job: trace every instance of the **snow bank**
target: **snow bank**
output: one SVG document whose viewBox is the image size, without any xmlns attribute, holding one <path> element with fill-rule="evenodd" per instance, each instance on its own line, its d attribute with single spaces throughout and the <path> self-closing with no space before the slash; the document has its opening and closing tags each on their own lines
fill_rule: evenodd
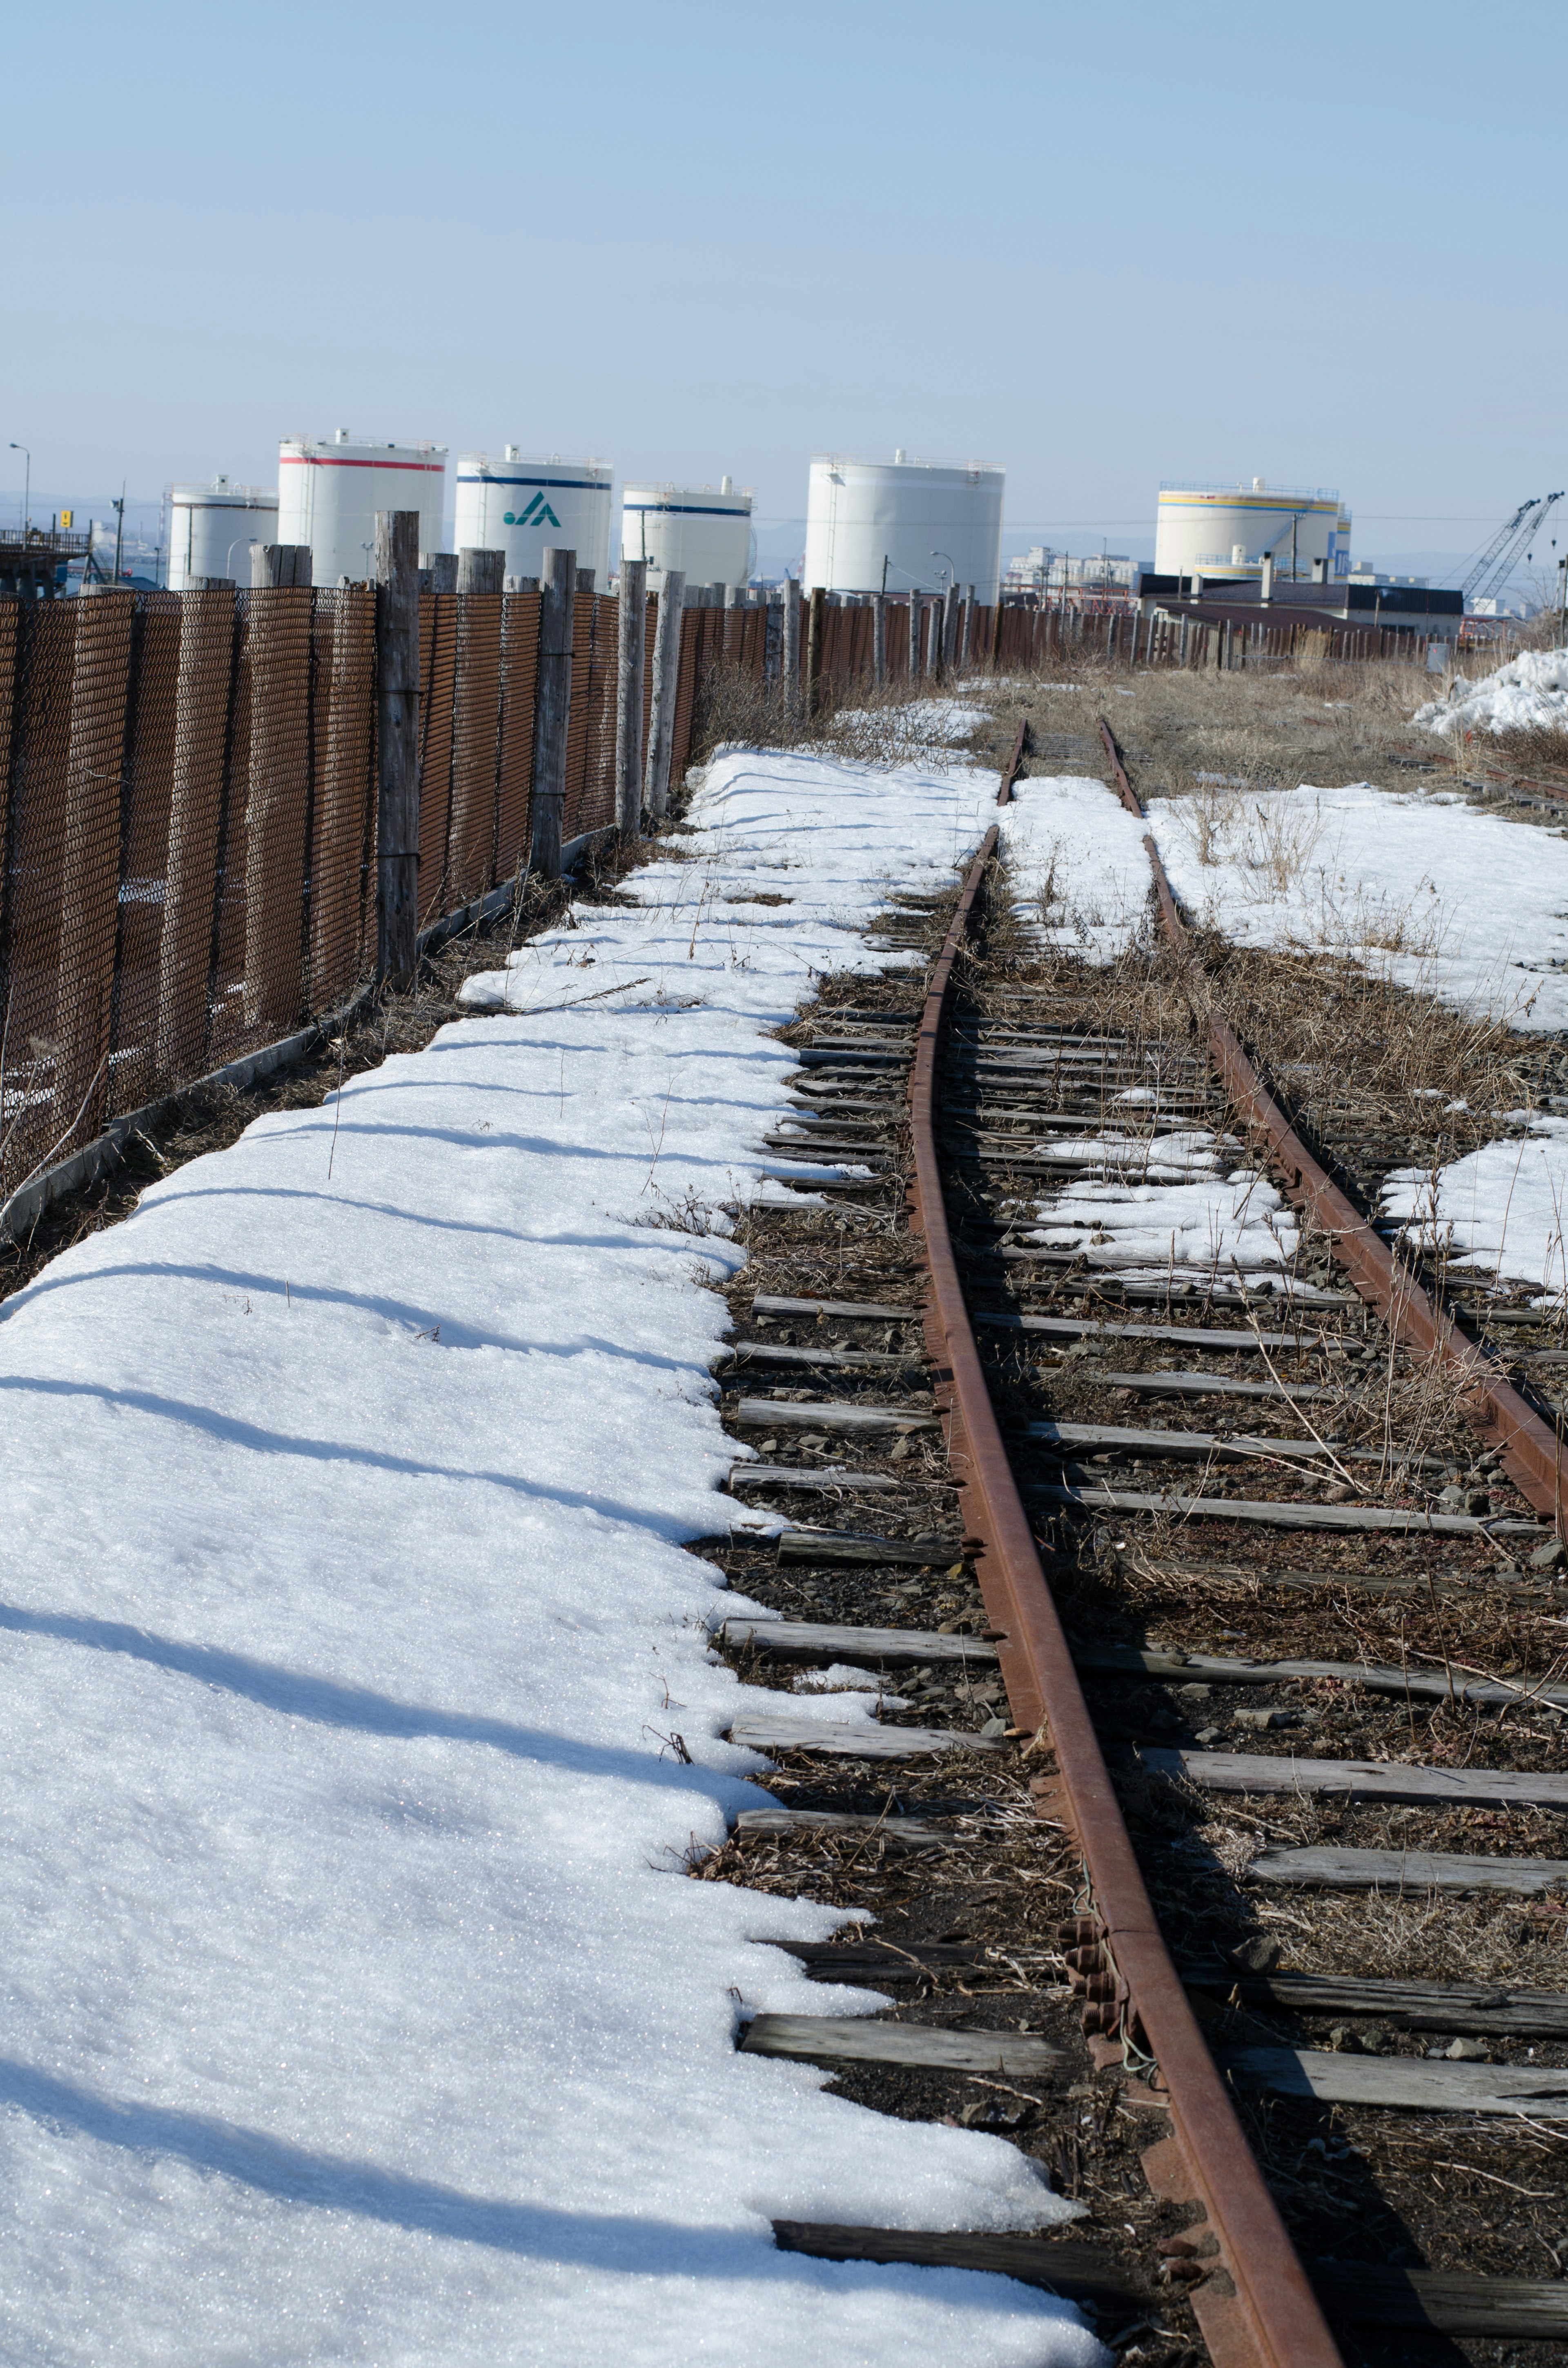
<svg viewBox="0 0 1568 2368">
<path fill-rule="evenodd" d="M 1339 789 L 1215 793 L 1158 801 L 1149 822 L 1176 894 L 1197 918 L 1243 944 L 1335 953 L 1420 993 L 1538 1031 L 1568 1026 L 1568 842 L 1481 813 L 1448 793 L 1390 793 L 1362 782 Z"/>
<path fill-rule="evenodd" d="M 1568 1120 L 1532 1114 L 1526 1135 L 1496 1140 L 1435 1172 L 1415 1168 L 1395 1171 L 1384 1181 L 1384 1212 L 1408 1224 L 1428 1247 L 1445 1245 L 1454 1264 L 1485 1270 L 1506 1281 L 1533 1285 L 1541 1296 L 1560 1300 L 1568 1289 L 1568 1264 L 1564 1249 L 1564 1222 L 1568 1212 Z"/>
<path fill-rule="evenodd" d="M 1418 708 L 1413 722 L 1440 734 L 1543 727 L 1568 730 L 1568 648 L 1542 652 L 1525 652 L 1474 685 L 1462 676 L 1455 676 L 1448 697 Z"/>
<path fill-rule="evenodd" d="M 1100 781 L 1081 776 L 1031 778 L 1017 784 L 1014 802 L 1001 811 L 1004 845 L 1011 865 L 1015 911 L 1041 944 L 1074 953 L 1097 965 L 1112 962 L 1136 936 L 1148 908 L 1153 876 L 1142 843 L 1144 827 Z"/>
<path fill-rule="evenodd" d="M 2 1310 L 0 1367 L 6 1434 L 3 1890 L 7 1905 L 4 2227 L 8 2358 L 65 2362 L 650 2363 L 1086 2363 L 1105 2357 L 1065 2305 L 995 2279 L 778 2255 L 770 2215 L 939 2227 L 1028 2227 L 1070 2216 L 1016 2149 L 981 2133 L 879 2117 L 824 2092 L 825 2074 L 733 2052 L 742 2011 L 869 2006 L 869 1994 L 812 1987 L 758 1937 L 826 1935 L 833 1912 L 680 1874 L 758 1790 L 764 1761 L 721 1740 L 741 1691 L 705 1645 L 721 1579 L 679 1544 L 740 1514 L 712 1491 L 731 1457 L 708 1373 L 726 1317 L 708 1282 L 739 1262 L 728 1240 L 672 1229 L 687 1211 L 752 1189 L 790 1061 L 767 1034 L 825 966 L 884 967 L 858 937 L 888 885 L 937 885 L 978 836 L 993 785 L 966 772 L 878 777 L 802 759 L 734 757 L 711 772 L 688 862 L 651 865 L 625 909 L 582 909 L 471 996 L 506 1008 L 354 1081 L 324 1110 L 279 1112 L 145 1192 L 131 1220 L 71 1248 Z M 797 1715 L 871 1719 L 871 1699 L 803 1693 Z"/>
</svg>

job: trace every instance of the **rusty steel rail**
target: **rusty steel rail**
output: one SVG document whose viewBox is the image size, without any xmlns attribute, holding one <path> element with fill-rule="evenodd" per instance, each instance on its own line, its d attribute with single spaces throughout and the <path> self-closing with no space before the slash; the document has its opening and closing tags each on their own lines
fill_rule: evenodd
<svg viewBox="0 0 1568 2368">
<path fill-rule="evenodd" d="M 1209 1049 L 1243 1120 L 1263 1142 L 1293 1204 L 1310 1209 L 1325 1233 L 1332 1254 L 1400 1339 L 1426 1358 L 1440 1359 L 1461 1383 L 1460 1405 L 1532 1508 L 1564 1535 L 1564 1449 L 1559 1432 L 1534 1411 L 1483 1349 L 1467 1336 L 1355 1207 L 1301 1141 L 1261 1079 L 1221 1010 L 1210 1008 Z M 1166 930 L 1175 947 L 1189 941 L 1153 837 L 1143 837 Z M 1120 749 L 1103 718 L 1099 726 L 1124 805 L 1142 822 L 1149 817 L 1127 774 Z"/>
<path fill-rule="evenodd" d="M 1185 2230 L 1178 2266 L 1199 2279 L 1187 2292 L 1217 2368 L 1342 2368 L 1341 2359 L 1161 1937 L 996 1421 L 966 1304 L 948 1223 L 935 1135 L 937 1056 L 956 962 L 999 831 L 994 825 L 971 869 L 926 995 L 911 1076 L 914 1224 L 923 1236 L 931 1289 L 924 1317 L 938 1405 L 949 1417 L 949 1450 L 968 1538 L 978 1540 L 977 1570 L 1016 1723 L 1054 1750 L 1058 1776 L 1034 1784 L 1040 1813 L 1068 1824 L 1082 1852 L 1094 1914 L 1077 1920 L 1070 1964 L 1086 1998 L 1085 2032 L 1126 2033 L 1153 2054 L 1162 2089 L 1141 2092 L 1153 2122 L 1173 2128 L 1142 2158 L 1153 2189 L 1165 2198 L 1199 2201 L 1209 2222 Z"/>
</svg>

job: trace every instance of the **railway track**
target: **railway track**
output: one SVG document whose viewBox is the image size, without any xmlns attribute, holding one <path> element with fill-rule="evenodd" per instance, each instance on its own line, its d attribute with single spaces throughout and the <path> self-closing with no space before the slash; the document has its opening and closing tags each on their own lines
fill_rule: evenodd
<svg viewBox="0 0 1568 2368">
<path fill-rule="evenodd" d="M 694 1873 L 818 1897 L 875 1917 L 861 1937 L 796 1950 L 812 1976 L 890 1994 L 892 2011 L 750 2019 L 742 2046 L 830 2066 L 845 2093 L 881 2110 L 990 2129 L 1021 2146 L 1087 2216 L 1064 2237 L 778 2224 L 779 2243 L 824 2256 L 996 2269 L 1078 2300 L 1122 2358 L 1253 2363 L 1544 2358 L 1568 2336 L 1568 1997 L 1560 1987 L 1568 1673 L 1552 1660 L 1563 1611 L 1557 1429 L 1469 1337 L 1433 1282 L 1394 1255 L 1290 1129 L 1221 1019 L 1187 996 L 1181 924 L 1155 861 L 1166 945 L 1114 980 L 1018 953 L 1004 898 L 987 898 L 993 833 L 951 910 L 901 907 L 889 933 L 936 954 L 923 1000 L 909 970 L 830 983 L 800 1026 L 796 1113 L 771 1139 L 803 1205 L 756 1211 L 725 1385 L 726 1420 L 752 1452 L 733 1469 L 733 1493 L 788 1523 L 766 1541 L 741 1530 L 711 1549 L 753 1603 L 719 1638 L 751 1688 L 732 1736 L 774 1756 L 777 1809 L 751 1814 Z M 1222 1171 L 1278 1203 L 1269 1265 L 1139 1262 L 1084 1223 L 1110 1195 L 1177 1193 Z M 826 1682 L 878 1689 L 876 1728 L 790 1716 L 791 1691 Z M 1107 732 L 1120 793 L 1138 803 Z"/>
</svg>

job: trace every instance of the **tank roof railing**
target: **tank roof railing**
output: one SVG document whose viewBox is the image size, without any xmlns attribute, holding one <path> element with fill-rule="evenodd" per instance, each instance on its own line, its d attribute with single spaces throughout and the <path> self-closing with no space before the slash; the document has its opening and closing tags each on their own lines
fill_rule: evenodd
<svg viewBox="0 0 1568 2368">
<path fill-rule="evenodd" d="M 879 469 L 940 469 L 1006 476 L 1006 464 L 972 459 L 938 459 L 919 455 L 901 461 L 888 461 L 846 453 L 812 452 L 812 464 L 844 465 Z"/>
<path fill-rule="evenodd" d="M 644 479 L 629 479 L 623 484 L 623 492 L 666 494 L 680 493 L 698 493 L 711 494 L 720 499 L 750 500 L 754 498 L 754 487 L 732 485 L 727 495 L 721 486 L 708 483 L 699 485 L 684 481 L 655 481 Z"/>
<path fill-rule="evenodd" d="M 1277 495 L 1288 497 L 1337 502 L 1341 498 L 1337 488 L 1294 485 L 1267 481 L 1261 489 L 1243 481 L 1215 483 L 1185 479 L 1160 482 L 1158 492 L 1205 494 L 1227 495 L 1240 495 L 1265 499 Z"/>
</svg>

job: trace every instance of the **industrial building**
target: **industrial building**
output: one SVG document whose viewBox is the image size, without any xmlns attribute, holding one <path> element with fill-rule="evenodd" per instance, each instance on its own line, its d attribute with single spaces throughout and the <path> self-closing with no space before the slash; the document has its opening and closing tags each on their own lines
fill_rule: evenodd
<svg viewBox="0 0 1568 2368">
<path fill-rule="evenodd" d="M 1272 562 L 1277 577 L 1318 584 L 1342 582 L 1350 570 L 1351 518 L 1334 489 L 1269 486 L 1262 477 L 1253 477 L 1250 486 L 1166 483 L 1158 489 L 1154 572 L 1160 577 L 1239 582 L 1261 578 L 1266 562 Z"/>
<path fill-rule="evenodd" d="M 170 590 L 182 591 L 195 579 L 227 578 L 244 586 L 251 583 L 250 544 L 273 544 L 280 540 L 278 526 L 279 495 L 273 488 L 240 484 L 219 473 L 206 484 L 174 484 L 170 493 L 167 585 Z"/>
<path fill-rule="evenodd" d="M 809 479 L 804 584 L 833 591 L 866 593 L 974 587 L 979 602 L 994 604 L 999 587 L 1005 470 L 988 463 L 940 464 L 912 461 L 900 450 L 889 464 L 824 455 L 812 458 Z"/>
<path fill-rule="evenodd" d="M 1030 594 L 1059 600 L 1065 597 L 1081 600 L 1127 602 L 1134 596 L 1141 570 L 1130 554 L 1103 552 L 1079 557 L 1044 546 L 1035 546 L 1009 561 L 1001 582 L 1004 595 Z"/>
<path fill-rule="evenodd" d="M 608 581 L 613 500 L 613 464 L 599 460 L 525 460 L 518 446 L 507 444 L 499 459 L 482 452 L 460 453 L 458 461 L 454 542 L 457 549 L 504 550 L 506 575 L 539 578 L 545 547 L 574 551 L 579 569 L 592 569 L 600 589 Z"/>
<path fill-rule="evenodd" d="M 751 524 L 752 491 L 738 487 L 725 475 L 718 486 L 687 487 L 664 484 L 628 484 L 623 489 L 621 559 L 648 563 L 648 590 L 657 592 L 663 574 L 671 568 L 684 572 L 689 587 L 711 584 L 745 585 L 751 576 L 754 544 Z"/>
<path fill-rule="evenodd" d="M 287 438 L 280 443 L 277 538 L 280 543 L 311 546 L 313 582 L 329 587 L 346 576 L 351 581 L 367 581 L 372 574 L 377 511 L 418 510 L 421 553 L 442 550 L 447 448 L 428 443 L 403 444 L 355 441 L 347 429 L 338 429 L 331 438 Z"/>
</svg>

